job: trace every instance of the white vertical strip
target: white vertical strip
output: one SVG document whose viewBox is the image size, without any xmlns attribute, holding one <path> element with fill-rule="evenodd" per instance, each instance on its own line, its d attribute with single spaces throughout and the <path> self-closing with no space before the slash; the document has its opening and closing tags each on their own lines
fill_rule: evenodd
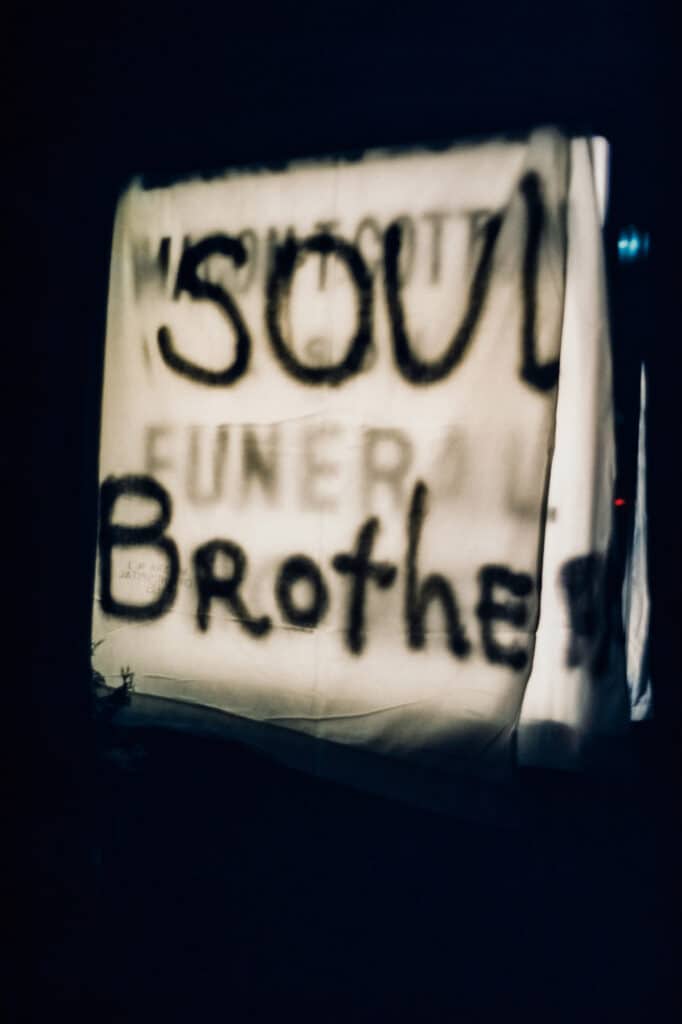
<svg viewBox="0 0 682 1024">
<path fill-rule="evenodd" d="M 561 585 L 561 569 L 571 560 L 592 554 L 605 559 L 611 536 L 615 453 L 610 346 L 601 227 L 606 201 L 606 146 L 591 147 L 587 139 L 572 140 L 568 222 L 568 259 L 555 437 L 548 498 L 549 513 L 545 532 L 540 612 L 532 671 L 528 682 L 519 722 L 518 753 L 520 764 L 559 768 L 579 767 L 585 741 L 603 733 L 618 733 L 628 724 L 627 690 L 621 665 L 612 663 L 606 673 L 596 677 L 588 656 L 577 666 L 569 665 L 567 655 L 572 633 L 567 597 Z"/>
</svg>

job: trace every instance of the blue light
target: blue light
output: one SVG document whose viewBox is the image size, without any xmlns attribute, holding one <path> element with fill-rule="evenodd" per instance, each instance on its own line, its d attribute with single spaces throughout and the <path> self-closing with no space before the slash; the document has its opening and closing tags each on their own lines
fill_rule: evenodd
<svg viewBox="0 0 682 1024">
<path fill-rule="evenodd" d="M 620 231 L 618 242 L 618 251 L 620 262 L 634 262 L 648 255 L 650 243 L 650 237 L 648 233 L 643 233 L 634 227 L 629 227 Z"/>
</svg>

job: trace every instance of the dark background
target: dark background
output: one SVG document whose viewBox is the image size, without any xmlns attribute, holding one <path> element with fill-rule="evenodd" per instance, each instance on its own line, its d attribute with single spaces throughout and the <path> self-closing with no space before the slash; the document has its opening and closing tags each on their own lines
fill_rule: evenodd
<svg viewBox="0 0 682 1024">
<path fill-rule="evenodd" d="M 30 500 L 32 569 L 25 606 L 32 660 L 33 806 L 31 881 L 32 982 L 9 988 L 17 1020 L 58 1006 L 92 1020 L 270 1018 L 274 1015 L 350 1019 L 364 1012 L 407 1019 L 494 1018 L 521 1008 L 549 1018 L 663 1019 L 661 1007 L 678 992 L 673 980 L 679 938 L 673 882 L 679 841 L 679 815 L 675 808 L 679 742 L 679 476 L 674 455 L 679 414 L 669 303 L 676 287 L 659 254 L 667 220 L 665 176 L 672 174 L 665 65 L 669 27 L 658 22 L 652 5 L 451 5 L 446 14 L 426 3 L 378 9 L 369 5 L 135 4 L 84 11 L 24 9 L 10 19 L 9 212 L 20 216 L 23 247 L 15 257 L 29 310 L 15 347 L 29 354 L 32 438 L 18 484 Z M 165 176 L 307 156 L 516 133 L 547 123 L 605 135 L 612 145 L 611 203 L 607 234 L 620 452 L 619 494 L 632 500 L 639 360 L 646 359 L 650 384 L 649 463 L 653 676 L 658 719 L 632 736 L 641 773 L 622 785 L 545 776 L 529 779 L 525 826 L 514 834 L 452 821 L 298 775 L 237 747 L 149 730 L 141 734 L 94 724 L 90 687 L 89 638 L 96 532 L 98 426 L 109 257 L 115 202 L 132 174 Z M 653 234 L 648 263 L 625 267 L 615 261 L 617 230 L 632 223 Z M 631 506 L 626 504 L 619 529 L 624 536 Z"/>
</svg>

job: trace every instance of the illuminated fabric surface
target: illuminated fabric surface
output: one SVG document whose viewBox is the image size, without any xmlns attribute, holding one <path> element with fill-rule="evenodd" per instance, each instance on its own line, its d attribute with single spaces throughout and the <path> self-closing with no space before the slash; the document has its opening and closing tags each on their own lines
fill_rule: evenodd
<svg viewBox="0 0 682 1024">
<path fill-rule="evenodd" d="M 559 723 L 577 735 L 622 727 L 622 681 L 614 676 L 595 699 L 594 679 L 609 673 L 599 661 L 601 570 L 610 537 L 613 457 L 608 329 L 603 282 L 599 201 L 590 143 L 542 130 L 523 143 L 499 142 L 240 173 L 149 189 L 137 181 L 121 199 L 117 213 L 111 266 L 100 461 L 101 523 L 93 629 L 95 667 L 112 686 L 130 666 L 136 693 L 225 712 L 233 735 L 251 741 L 253 722 L 276 728 L 258 734 L 258 744 L 281 755 L 282 738 L 306 736 L 319 740 L 301 763 L 321 773 L 340 747 L 414 769 L 418 789 L 446 790 L 457 777 L 505 779 L 511 775 L 518 724 L 520 757 L 530 763 L 555 761 L 545 724 Z"/>
</svg>

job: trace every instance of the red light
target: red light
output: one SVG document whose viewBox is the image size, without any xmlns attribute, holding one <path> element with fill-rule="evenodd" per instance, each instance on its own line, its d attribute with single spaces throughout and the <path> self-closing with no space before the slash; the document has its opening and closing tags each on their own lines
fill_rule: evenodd
<svg viewBox="0 0 682 1024">
<path fill-rule="evenodd" d="M 626 500 L 623 498 L 616 498 L 614 501 L 614 505 L 620 507 L 620 506 L 624 506 L 626 504 Z"/>
</svg>

